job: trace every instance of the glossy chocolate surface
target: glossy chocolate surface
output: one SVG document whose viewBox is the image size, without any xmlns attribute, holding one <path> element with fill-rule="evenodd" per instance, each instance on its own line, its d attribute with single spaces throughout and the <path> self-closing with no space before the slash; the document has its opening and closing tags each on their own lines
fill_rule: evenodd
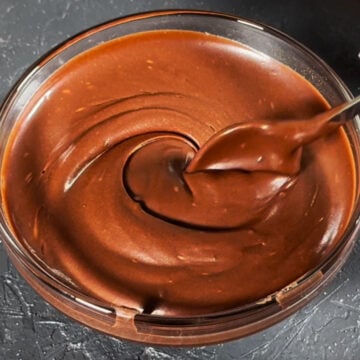
<svg viewBox="0 0 360 360">
<path fill-rule="evenodd" d="M 263 298 L 290 283 L 320 263 L 337 243 L 346 227 L 353 206 L 354 178 L 353 161 L 346 136 L 341 129 L 321 138 L 301 149 L 301 171 L 278 173 L 235 168 L 186 171 L 197 151 L 217 132 L 240 120 L 302 118 L 309 117 L 326 108 L 326 102 L 311 85 L 290 69 L 268 57 L 234 42 L 204 34 L 178 31 L 158 31 L 129 36 L 99 46 L 66 64 L 42 86 L 23 114 L 12 134 L 2 172 L 5 181 L 3 192 L 8 218 L 17 237 L 58 276 L 88 294 L 113 305 L 130 307 L 147 313 L 171 315 L 192 315 L 224 310 Z M 231 145 L 223 152 L 232 154 Z"/>
</svg>

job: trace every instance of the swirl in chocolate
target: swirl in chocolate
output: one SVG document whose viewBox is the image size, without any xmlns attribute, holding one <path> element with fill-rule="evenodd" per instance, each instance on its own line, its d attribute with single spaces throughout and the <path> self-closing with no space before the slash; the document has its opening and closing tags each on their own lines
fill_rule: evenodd
<svg viewBox="0 0 360 360">
<path fill-rule="evenodd" d="M 196 154 L 212 135 L 235 122 L 257 119 L 306 118 L 327 108 L 326 102 L 309 83 L 284 65 L 238 43 L 203 33 L 171 30 L 147 32 L 128 36 L 99 45 L 68 62 L 47 80 L 24 110 L 10 138 L 2 171 L 4 183 L 2 193 L 9 222 L 18 239 L 57 276 L 82 291 L 113 306 L 126 306 L 142 312 L 164 315 L 193 315 L 225 310 L 258 300 L 282 288 L 318 265 L 338 242 L 343 233 L 352 210 L 354 182 L 353 160 L 345 133 L 340 129 L 304 147 L 301 156 L 301 170 L 296 172 L 251 171 L 237 168 L 186 170 Z M 231 147 L 224 147 L 224 154 L 231 153 Z M 256 143 L 256 136 L 246 140 Z"/>
</svg>

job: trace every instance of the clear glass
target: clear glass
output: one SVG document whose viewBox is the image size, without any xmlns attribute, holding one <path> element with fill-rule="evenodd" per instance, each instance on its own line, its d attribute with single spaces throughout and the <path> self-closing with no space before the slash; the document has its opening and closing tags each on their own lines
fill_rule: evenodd
<svg viewBox="0 0 360 360">
<path fill-rule="evenodd" d="M 21 274 L 36 291 L 51 304 L 66 314 L 84 324 L 113 336 L 147 343 L 173 345 L 201 345 L 221 342 L 245 336 L 263 329 L 283 319 L 300 308 L 316 295 L 319 291 L 338 271 L 350 253 L 359 231 L 359 189 L 356 183 L 356 200 L 354 212 L 345 235 L 327 259 L 314 270 L 304 275 L 294 283 L 258 302 L 220 313 L 189 317 L 168 317 L 140 314 L 126 308 L 113 308 L 88 297 L 69 287 L 43 267 L 21 244 L 12 234 L 6 222 L 2 209 L 0 209 L 0 234 L 11 259 Z M 167 11 L 137 15 L 112 21 L 91 29 L 72 38 L 42 58 L 27 71 L 9 94 L 1 109 L 0 118 L 0 163 L 2 160 L 8 137 L 24 106 L 32 97 L 40 86 L 61 66 L 75 56 L 101 43 L 132 33 L 158 29 L 178 29 L 205 32 L 229 38 L 249 46 L 274 58 L 294 69 L 314 85 L 333 106 L 350 98 L 351 95 L 336 74 L 320 59 L 300 44 L 276 30 L 244 19 L 222 14 L 196 11 Z M 356 182 L 360 178 L 359 173 L 360 146 L 359 129 L 359 118 L 345 125 L 356 163 Z"/>
</svg>

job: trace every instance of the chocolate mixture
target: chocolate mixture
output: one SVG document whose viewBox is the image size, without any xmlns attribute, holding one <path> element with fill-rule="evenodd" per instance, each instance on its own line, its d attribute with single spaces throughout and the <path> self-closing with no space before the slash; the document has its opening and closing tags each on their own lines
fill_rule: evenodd
<svg viewBox="0 0 360 360">
<path fill-rule="evenodd" d="M 327 103 L 310 84 L 289 68 L 266 56 L 232 41 L 206 34 L 182 31 L 154 31 L 129 36 L 100 45 L 65 64 L 44 84 L 24 110 L 10 138 L 2 171 L 3 183 L 2 193 L 9 222 L 18 239 L 57 276 L 84 292 L 113 305 L 130 307 L 142 312 L 164 315 L 191 315 L 219 311 L 258 300 L 280 289 L 315 267 L 326 257 L 342 236 L 352 210 L 354 193 L 353 159 L 345 133 L 341 128 L 301 149 L 301 171 L 273 171 L 235 166 L 200 165 L 191 160 L 212 135 L 236 122 L 266 119 L 306 118 L 326 109 Z M 245 150 L 248 142 L 256 144 L 257 138 L 249 133 L 247 137 L 234 142 Z M 225 145 L 215 154 L 231 158 L 233 146 Z M 260 144 L 257 162 L 261 163 L 267 151 L 266 144 Z"/>
</svg>

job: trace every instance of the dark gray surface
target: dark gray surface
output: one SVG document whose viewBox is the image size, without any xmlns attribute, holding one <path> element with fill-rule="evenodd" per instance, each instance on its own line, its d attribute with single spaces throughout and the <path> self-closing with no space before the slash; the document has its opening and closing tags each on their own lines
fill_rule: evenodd
<svg viewBox="0 0 360 360">
<path fill-rule="evenodd" d="M 93 360 L 114 359 L 202 359 L 288 359 L 360 359 L 360 274 L 358 270 L 360 261 L 360 244 L 356 245 L 352 254 L 343 269 L 326 290 L 301 311 L 272 328 L 244 339 L 223 344 L 198 348 L 174 348 L 146 346 L 113 339 L 86 328 L 72 321 L 45 303 L 19 276 L 9 261 L 0 242 L 0 359 L 46 360 L 59 359 Z M 152 1 L 134 0 L 127 1 L 63 0 L 0 0 L 0 101 L 4 97 L 16 80 L 29 65 L 52 47 L 74 34 L 91 26 L 119 16 L 156 9 L 175 8 L 205 9 L 232 13 L 271 25 L 291 35 L 309 47 L 335 69 L 356 96 L 360 93 L 360 0 L 318 1 L 223 0 L 215 1 Z"/>
</svg>

